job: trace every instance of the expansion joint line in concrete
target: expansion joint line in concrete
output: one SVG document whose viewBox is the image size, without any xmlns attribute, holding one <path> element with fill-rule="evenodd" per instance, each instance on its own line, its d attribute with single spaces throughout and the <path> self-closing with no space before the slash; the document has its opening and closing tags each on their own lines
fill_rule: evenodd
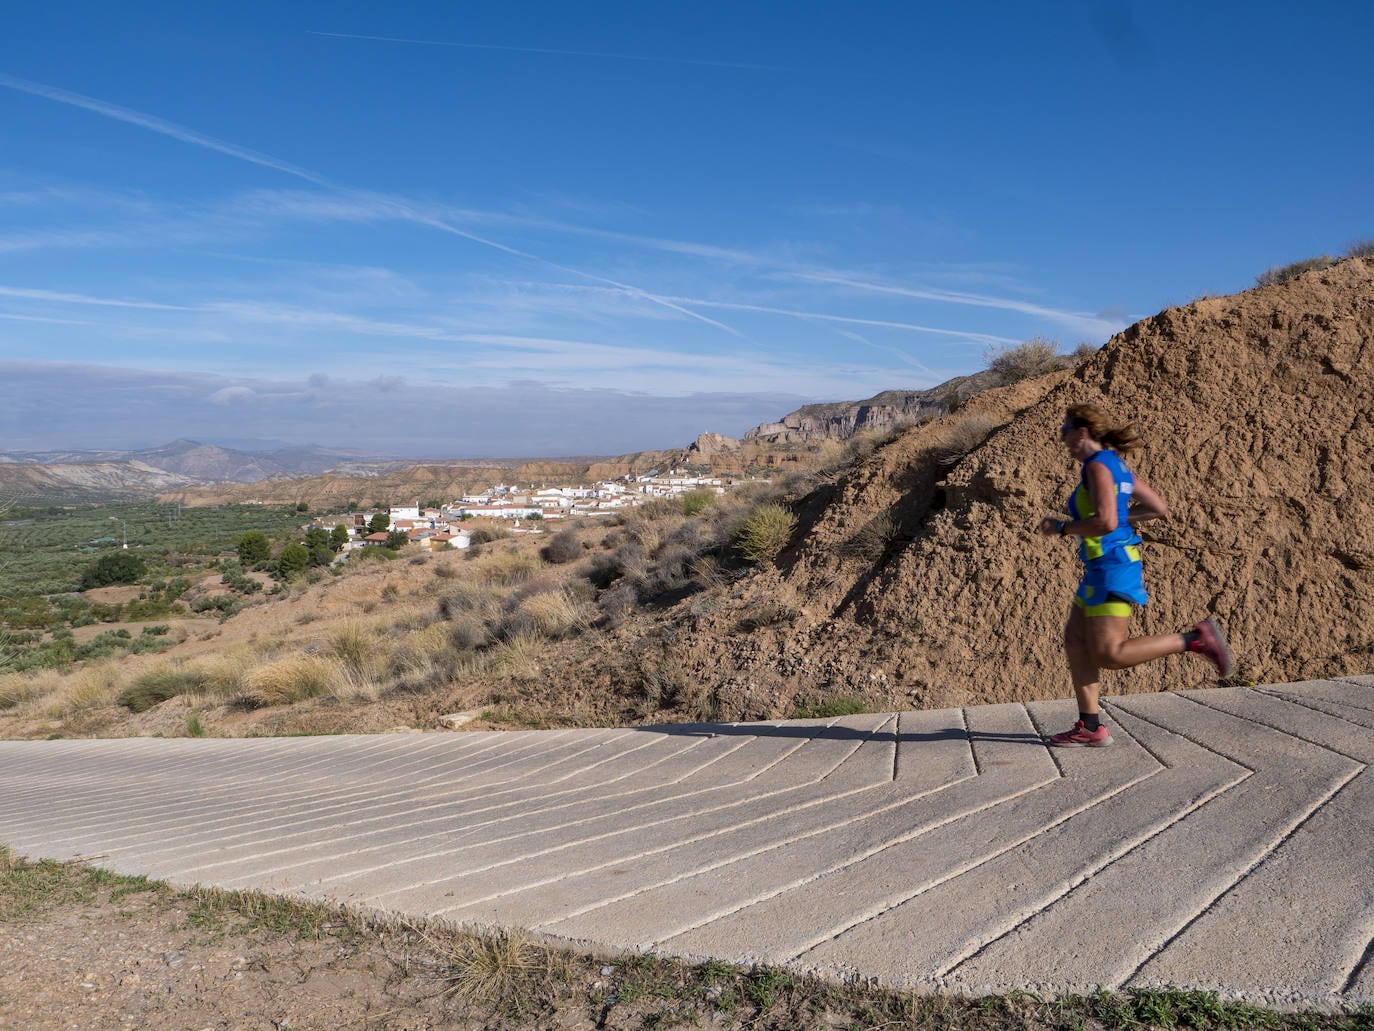
<svg viewBox="0 0 1374 1031">
<path fill-rule="evenodd" d="M 978 758 L 977 751 L 973 746 L 972 732 L 969 724 L 967 708 L 960 707 L 959 712 L 962 726 L 970 755 L 970 759 L 974 769 L 974 776 L 981 776 L 983 772 Z"/>
<path fill-rule="evenodd" d="M 692 868 L 618 896 L 601 900 L 578 909 L 562 911 L 550 919 L 533 925 L 537 928 L 631 899 L 638 895 L 699 876 L 818 836 L 835 834 L 848 826 L 905 806 L 913 801 L 943 792 L 973 777 L 959 779 L 906 797 L 900 801 L 862 812 L 838 823 L 833 823 L 746 851 L 736 853 L 722 860 Z M 674 930 L 664 940 L 727 917 L 753 905 L 784 894 L 844 868 L 885 849 L 935 828 L 923 826 L 911 836 L 876 847 L 846 862 L 796 880 L 771 892 L 744 900 L 732 909 L 716 912 L 697 922 Z M 766 823 L 780 816 L 831 803 L 849 796 L 879 789 L 881 785 L 868 785 L 760 817 L 730 829 L 735 831 L 760 823 Z M 619 857 L 613 861 L 578 873 L 585 873 L 692 844 L 719 835 L 714 832 L 704 837 L 676 843 L 649 852 Z M 525 890 L 529 885 L 523 886 L 481 899 L 464 901 L 465 906 Z M 656 947 L 658 942 L 644 944 L 645 949 Z"/>
<path fill-rule="evenodd" d="M 1374 937 L 1372 937 L 1365 949 L 1361 957 L 1354 965 L 1344 981 L 1339 994 L 1346 995 L 1351 992 L 1365 971 L 1374 965 Z"/>
<path fill-rule="evenodd" d="M 1311 820 L 1356 777 L 1361 773 L 1361 769 L 1352 771 L 1313 805 L 1276 841 L 1267 848 L 1245 869 L 1148 955 L 1120 981 L 1121 985 L 1129 984 L 1151 960 L 1163 952 L 1192 926 L 1214 909 L 1228 895 L 1238 888 L 1278 850 Z"/>
<path fill-rule="evenodd" d="M 1180 737 L 1204 751 L 1223 759 L 1245 770 L 1251 774 L 1258 772 L 1255 768 L 1234 756 L 1228 754 L 1187 732 L 1169 727 L 1148 718 L 1133 709 L 1118 703 L 1118 707 L 1135 719 L 1164 732 Z M 1229 713 L 1222 714 L 1246 722 L 1253 722 Z"/>
<path fill-rule="evenodd" d="M 466 899 L 459 905 L 436 911 L 441 914 L 451 910 L 490 901 L 562 880 L 572 876 L 581 876 L 611 867 L 633 863 L 721 836 L 721 831 L 714 830 L 638 852 L 619 854 L 606 862 L 576 870 L 561 871 L 541 881 L 526 883 L 481 897 Z M 729 859 L 683 873 L 646 887 L 578 909 L 559 912 L 557 919 L 572 917 L 630 898 L 645 891 L 681 880 L 815 835 L 826 829 L 792 837 L 766 847 L 733 855 Z M 850 795 L 874 789 L 868 785 L 801 805 L 775 811 L 730 827 L 730 831 L 741 830 L 819 805 L 829 804 Z M 521 857 L 516 862 L 585 843 L 575 842 L 539 853 L 531 853 Z M 693 813 L 661 822 L 668 823 L 683 819 L 700 817 L 704 813 Z M 739 802 L 702 812 L 722 811 L 745 803 Z M 623 827 L 604 836 L 611 837 L 628 832 Z M 484 872 L 485 868 L 466 872 Z"/>
<path fill-rule="evenodd" d="M 1134 743 L 1159 764 L 1161 768 L 1166 770 L 1174 767 L 1161 755 L 1147 744 L 1138 735 L 1133 734 L 1122 719 L 1123 715 L 1133 718 L 1138 718 L 1124 710 L 1118 710 L 1113 715 L 1119 731 L 1127 736 Z M 1104 702 L 1103 707 L 1109 714 L 1113 714 L 1114 706 L 1109 703 Z"/>
<path fill-rule="evenodd" d="M 1001 857 L 1048 831 L 1122 793 L 1158 775 L 1162 771 L 1151 771 L 1122 784 L 1115 789 L 1061 814 L 1051 822 L 974 861 L 969 862 L 921 885 L 915 890 L 870 909 L 839 930 L 816 938 L 797 952 L 785 958 L 793 962 L 821 945 L 839 938 L 853 929 L 871 921 L 919 896 Z M 1045 781 L 979 807 L 948 818 L 902 840 L 890 843 L 835 868 L 834 872 L 851 867 L 864 859 L 966 817 L 995 808 L 1039 789 L 1054 781 Z"/>
<path fill-rule="evenodd" d="M 1275 689 L 1267 690 L 1260 688 L 1252 688 L 1256 693 L 1301 706 L 1333 719 L 1340 719 L 1353 724 L 1353 722 L 1328 710 L 1309 703 L 1304 696 L 1286 693 Z M 1347 701 L 1342 704 L 1349 708 L 1358 709 L 1364 712 L 1374 712 L 1372 708 Z M 1320 699 L 1335 707 L 1336 703 Z M 1350 686 L 1366 686 L 1351 683 Z"/>
<path fill-rule="evenodd" d="M 534 837 L 546 835 L 553 831 L 564 830 L 583 824 L 589 824 L 604 820 L 604 815 L 595 815 L 547 828 L 517 832 L 503 837 L 494 838 L 428 853 L 423 857 L 431 859 L 454 854 L 472 847 L 482 847 L 512 841 L 524 837 Z M 528 859 L 535 858 L 557 851 L 582 845 L 629 832 L 630 828 L 618 827 L 605 833 L 577 839 L 552 848 L 524 853 L 517 857 L 503 862 L 464 871 L 465 874 L 485 872 L 498 866 L 507 865 Z M 719 805 L 713 805 L 700 810 L 642 824 L 640 828 L 664 825 L 681 820 L 698 817 L 704 813 L 724 811 L 757 799 L 796 790 L 800 787 L 811 786 L 824 778 L 817 778 L 815 781 L 781 788 L 749 800 L 739 800 Z M 678 802 L 699 796 L 709 795 L 720 789 L 711 786 L 660 798 L 652 798 L 641 803 L 621 810 L 619 815 L 623 816 L 638 810 L 664 804 L 666 802 Z M 354 868 L 319 880 L 321 885 L 388 868 L 395 864 L 388 862 L 384 862 L 370 867 Z M 379 845 L 357 850 L 342 854 L 354 856 L 385 850 L 388 846 Z M 825 802 L 855 791 L 869 790 L 872 786 L 852 789 L 819 801 Z M 517 817 L 503 817 L 478 826 L 488 826 L 500 822 L 506 822 Z M 274 868 L 278 871 L 288 869 L 293 865 L 306 865 L 302 863 Z M 555 806 L 542 811 L 551 811 L 568 806 Z M 678 778 L 668 783 L 677 784 L 686 778 Z M 712 836 L 708 834 L 690 840 L 695 841 Z M 656 854 L 664 849 L 657 849 L 644 855 Z M 697 768 L 696 773 L 707 767 L 708 763 Z M 616 862 L 623 861 L 627 858 L 638 858 L 621 856 Z M 669 847 L 690 843 L 681 841 Z M 565 871 L 558 876 L 567 876 L 570 872 Z M 738 750 L 743 744 L 734 747 L 731 751 Z M 570 873 L 583 873 L 591 871 L 574 871 Z M 624 794 L 635 794 L 640 790 Z M 468 900 L 474 902 L 483 900 Z"/>
<path fill-rule="evenodd" d="M 1187 699 L 1211 711 L 1224 715 L 1242 719 L 1287 735 L 1303 742 L 1359 764 L 1363 768 L 1367 765 L 1364 760 L 1325 743 L 1312 740 L 1286 727 L 1249 715 L 1240 717 L 1226 709 L 1211 705 L 1197 698 Z M 1254 693 L 1286 702 L 1290 699 L 1254 690 Z M 1309 709 L 1331 719 L 1342 719 L 1321 710 Z"/>
<path fill-rule="evenodd" d="M 1029 708 L 1023 705 L 1022 709 L 1034 730 L 1042 739 L 1046 739 L 1045 748 L 1047 753 L 1057 772 L 1060 779 L 1064 779 L 1067 775 L 1056 749 L 1048 744 L 1048 733 L 1044 725 Z"/>
<path fill-rule="evenodd" d="M 1066 898 L 1079 887 L 1168 831 L 1188 816 L 1226 793 L 1254 774 L 1247 771 L 1241 778 L 1229 784 L 1222 784 L 1200 797 L 1169 821 L 1139 836 L 1108 855 L 1102 862 L 1080 873 L 1057 897 L 1030 911 L 980 945 L 968 951 L 933 973 L 937 977 L 946 977 L 962 965 L 973 960 L 997 942 L 1016 932 L 1020 928 Z M 1124 786 L 1123 791 L 1156 776 L 1162 770 Z"/>
</svg>

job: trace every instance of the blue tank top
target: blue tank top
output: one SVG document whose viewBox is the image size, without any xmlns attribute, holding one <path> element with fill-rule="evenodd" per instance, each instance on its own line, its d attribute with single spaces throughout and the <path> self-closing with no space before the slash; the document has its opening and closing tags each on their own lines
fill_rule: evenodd
<svg viewBox="0 0 1374 1031">
<path fill-rule="evenodd" d="M 1096 514 L 1091 494 L 1087 486 L 1087 468 L 1090 463 L 1099 462 L 1106 466 L 1111 475 L 1117 512 L 1117 526 L 1110 533 L 1096 537 L 1086 536 L 1080 539 L 1079 554 L 1084 564 L 1092 566 L 1139 562 L 1138 547 L 1142 542 L 1128 522 L 1128 509 L 1132 499 L 1135 480 L 1133 475 L 1119 456 L 1113 450 L 1103 448 L 1083 462 L 1079 485 L 1068 501 L 1067 510 L 1075 520 L 1090 518 Z"/>
</svg>

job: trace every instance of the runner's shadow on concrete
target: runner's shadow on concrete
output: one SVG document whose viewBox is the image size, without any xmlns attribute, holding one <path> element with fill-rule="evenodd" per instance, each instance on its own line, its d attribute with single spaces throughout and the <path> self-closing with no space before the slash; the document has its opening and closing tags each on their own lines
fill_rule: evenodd
<svg viewBox="0 0 1374 1031">
<path fill-rule="evenodd" d="M 956 726 L 923 732 L 866 731 L 852 727 L 790 724 L 782 725 L 767 724 L 695 723 L 691 724 L 671 724 L 636 727 L 638 731 L 658 733 L 673 736 L 717 737 L 730 736 L 769 738 L 784 737 L 908 744 L 948 741 L 1019 743 L 1043 746 L 1046 739 L 1033 733 L 997 733 L 967 730 Z"/>
</svg>

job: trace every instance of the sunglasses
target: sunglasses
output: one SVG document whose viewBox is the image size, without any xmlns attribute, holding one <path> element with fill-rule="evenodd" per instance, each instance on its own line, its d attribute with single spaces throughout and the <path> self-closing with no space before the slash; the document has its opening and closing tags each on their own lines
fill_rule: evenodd
<svg viewBox="0 0 1374 1031">
<path fill-rule="evenodd" d="M 1062 439 L 1064 437 L 1070 432 L 1076 429 L 1083 428 L 1073 424 L 1067 423 L 1062 425 L 1059 430 L 1059 434 Z"/>
</svg>

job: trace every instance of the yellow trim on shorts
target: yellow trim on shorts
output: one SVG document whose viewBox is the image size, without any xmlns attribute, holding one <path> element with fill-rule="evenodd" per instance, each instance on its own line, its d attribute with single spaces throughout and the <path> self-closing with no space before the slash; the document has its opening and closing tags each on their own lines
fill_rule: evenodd
<svg viewBox="0 0 1374 1031">
<path fill-rule="evenodd" d="M 1106 616 L 1127 617 L 1131 615 L 1131 603 L 1119 601 L 1110 601 L 1095 605 L 1089 605 L 1076 595 L 1073 599 L 1073 604 L 1083 610 L 1085 615 L 1089 617 Z"/>
</svg>

